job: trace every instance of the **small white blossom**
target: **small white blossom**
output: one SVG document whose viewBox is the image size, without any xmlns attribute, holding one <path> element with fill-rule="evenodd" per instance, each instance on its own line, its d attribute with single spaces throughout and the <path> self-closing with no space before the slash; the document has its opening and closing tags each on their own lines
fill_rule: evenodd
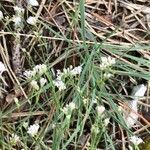
<svg viewBox="0 0 150 150">
<path fill-rule="evenodd" d="M 44 78 L 40 78 L 40 86 L 42 87 L 46 84 L 47 80 Z"/>
<path fill-rule="evenodd" d="M 140 138 L 136 136 L 132 136 L 131 138 L 130 136 L 130 141 L 135 145 L 140 145 L 138 144 L 143 143 L 143 140 Z"/>
<path fill-rule="evenodd" d="M 104 121 L 104 125 L 106 126 L 110 123 L 110 119 L 108 118 L 107 117 Z"/>
<path fill-rule="evenodd" d="M 69 103 L 69 108 L 72 110 L 76 109 L 75 108 L 75 104 L 76 103 L 73 102 Z"/>
<path fill-rule="evenodd" d="M 57 71 L 57 76 L 61 76 L 62 73 L 59 69 L 55 71 Z"/>
<path fill-rule="evenodd" d="M 28 131 L 27 132 L 30 136 L 35 137 L 33 136 L 37 135 L 39 128 L 40 127 L 39 124 L 33 124 L 32 126 L 31 124 L 29 128 L 28 126 Z"/>
<path fill-rule="evenodd" d="M 100 69 L 103 70 L 104 70 L 108 67 L 114 65 L 116 62 L 115 58 L 109 56 L 107 57 L 101 57 L 101 61 L 102 61 L 100 65 Z"/>
<path fill-rule="evenodd" d="M 33 89 L 38 90 L 39 90 L 39 86 L 37 82 L 38 81 L 32 80 L 30 83 L 33 88 Z"/>
<path fill-rule="evenodd" d="M 25 71 L 23 74 L 25 77 L 29 79 L 35 76 L 36 75 L 36 71 L 34 69 L 33 71 L 29 70 L 30 71 Z"/>
<path fill-rule="evenodd" d="M 24 9 L 17 6 L 15 6 L 14 9 L 14 11 L 18 13 L 19 14 L 20 14 L 24 12 Z"/>
<path fill-rule="evenodd" d="M 3 63 L 0 61 L 0 76 L 2 76 L 2 73 L 7 70 Z"/>
<path fill-rule="evenodd" d="M 30 16 L 27 20 L 27 23 L 34 26 L 34 24 L 35 26 L 37 21 L 36 17 L 34 17 Z"/>
<path fill-rule="evenodd" d="M 77 66 L 79 67 L 76 67 L 69 72 L 73 75 L 79 75 L 80 74 L 82 70 L 82 66 Z"/>
<path fill-rule="evenodd" d="M 80 74 L 82 70 L 82 66 L 75 67 L 74 70 L 72 66 L 68 67 L 70 68 L 64 68 L 62 73 L 60 70 L 57 70 L 57 77 L 59 80 L 62 76 L 67 75 L 73 75 L 71 76 L 79 75 Z"/>
<path fill-rule="evenodd" d="M 64 114 L 68 114 L 68 105 L 65 106 L 67 107 L 65 107 L 62 109 L 61 109 Z"/>
<path fill-rule="evenodd" d="M 88 103 L 89 99 L 88 98 L 84 98 L 83 101 L 84 105 L 86 105 Z"/>
<path fill-rule="evenodd" d="M 40 65 L 36 65 L 33 69 L 37 74 L 42 75 L 45 73 L 46 73 L 47 69 L 47 66 L 44 64 L 38 64 Z"/>
<path fill-rule="evenodd" d="M 16 145 L 16 144 L 19 140 L 19 136 L 16 134 L 12 134 L 11 138 L 10 136 L 10 141 L 12 145 Z"/>
<path fill-rule="evenodd" d="M 13 21 L 15 24 L 15 26 L 20 26 L 22 21 L 20 16 L 14 16 Z"/>
<path fill-rule="evenodd" d="M 3 13 L 4 12 L 0 11 L 0 20 L 2 20 L 4 18 Z"/>
<path fill-rule="evenodd" d="M 65 84 L 62 80 L 57 80 L 57 78 L 54 82 L 53 80 L 53 84 L 59 89 L 59 91 L 65 90 L 66 89 L 66 85 Z"/>
<path fill-rule="evenodd" d="M 104 73 L 104 77 L 108 79 L 114 75 L 109 73 Z"/>
<path fill-rule="evenodd" d="M 97 106 L 97 109 L 96 107 L 98 115 L 100 115 L 105 111 L 105 107 L 103 106 Z"/>
<path fill-rule="evenodd" d="M 68 104 L 61 110 L 65 113 L 63 114 L 69 115 L 67 114 L 71 112 L 69 111 L 73 111 L 76 107 L 75 103 L 73 102 L 72 102 Z"/>
<path fill-rule="evenodd" d="M 28 4 L 32 6 L 39 6 L 39 4 L 37 0 L 27 0 Z"/>
</svg>

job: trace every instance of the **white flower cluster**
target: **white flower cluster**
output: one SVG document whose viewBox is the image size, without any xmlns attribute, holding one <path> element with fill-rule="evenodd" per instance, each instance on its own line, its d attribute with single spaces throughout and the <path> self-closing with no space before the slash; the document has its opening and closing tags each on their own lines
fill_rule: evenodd
<svg viewBox="0 0 150 150">
<path fill-rule="evenodd" d="M 82 70 L 82 66 L 78 66 L 74 68 L 73 68 L 72 64 L 69 68 L 64 68 L 62 73 L 60 70 L 57 70 L 57 78 L 61 78 L 62 76 L 69 75 L 75 76 L 80 74 Z"/>
<path fill-rule="evenodd" d="M 29 16 L 27 19 L 27 23 L 31 25 L 35 26 L 37 21 L 37 18 L 32 16 Z M 38 6 L 39 6 L 39 4 L 37 0 L 27 0 L 28 4 L 29 5 L 34 7 L 35 5 L 35 7 Z"/>
<path fill-rule="evenodd" d="M 98 116 L 102 118 L 106 117 L 103 115 L 105 111 L 105 107 L 101 105 L 96 107 Z M 111 119 L 108 118 L 106 118 L 102 121 L 104 121 L 105 128 L 109 123 L 110 121 L 109 120 Z"/>
<path fill-rule="evenodd" d="M 105 111 L 105 107 L 101 105 L 102 106 L 98 106 L 96 107 L 97 111 L 97 112 L 99 116 L 103 114 L 102 113 Z"/>
<path fill-rule="evenodd" d="M 65 106 L 62 110 L 64 113 L 65 114 L 67 115 L 70 111 L 73 111 L 76 107 L 74 102 L 71 102 Z"/>
<path fill-rule="evenodd" d="M 37 124 L 30 125 L 28 128 L 28 129 L 27 133 L 31 136 L 33 137 L 36 136 L 40 127 L 39 124 L 35 123 Z"/>
<path fill-rule="evenodd" d="M 36 65 L 33 69 L 33 70 L 26 71 L 22 74 L 26 77 L 24 78 L 31 79 L 32 79 L 31 83 L 30 81 L 30 85 L 31 85 L 33 89 L 38 90 L 39 90 L 40 87 L 39 86 L 37 81 L 31 78 L 35 77 L 37 75 L 42 76 L 45 72 L 46 74 L 47 68 L 48 67 L 44 64 L 38 64 L 40 65 Z M 41 87 L 42 87 L 46 84 L 47 80 L 45 78 L 41 77 L 39 81 Z"/>
<path fill-rule="evenodd" d="M 19 140 L 19 136 L 16 134 L 12 134 L 12 136 L 10 138 L 10 142 L 12 145 L 16 145 Z"/>
<path fill-rule="evenodd" d="M 115 58 L 114 58 L 110 56 L 106 57 L 101 57 L 101 60 L 100 69 L 105 71 L 104 75 L 103 73 L 104 78 L 108 79 L 109 78 L 112 76 L 113 76 L 110 72 L 109 74 L 109 69 L 108 68 L 116 63 L 116 62 Z"/>
<path fill-rule="evenodd" d="M 17 28 L 23 26 L 24 12 L 25 11 L 24 8 L 23 8 L 16 6 L 14 8 L 15 14 L 12 19 L 13 23 L 14 21 L 14 26 Z M 29 16 L 26 21 L 27 21 L 28 24 L 35 26 L 37 21 L 37 18 L 32 16 Z M 27 0 L 29 6 L 34 6 L 32 7 L 36 6 L 39 6 L 39 4 L 37 0 Z M 3 13 L 4 12 L 0 11 L 0 19 L 1 21 L 4 17 Z"/>
<path fill-rule="evenodd" d="M 14 7 L 15 15 L 13 16 L 13 20 L 15 27 L 20 27 L 21 26 L 23 21 L 22 21 L 24 13 L 24 9 L 17 6 Z"/>
<path fill-rule="evenodd" d="M 100 131 L 99 127 L 95 125 L 92 125 L 91 129 L 91 133 L 92 132 L 96 134 L 98 134 Z"/>
<path fill-rule="evenodd" d="M 131 142 L 135 145 L 137 146 L 142 143 L 143 143 L 143 140 L 140 138 L 136 136 L 132 136 L 131 138 L 130 136 L 130 142 Z"/>
<path fill-rule="evenodd" d="M 64 82 L 60 79 L 57 79 L 53 81 L 53 83 L 59 90 L 60 91 L 67 89 L 66 88 L 66 86 Z"/>
<path fill-rule="evenodd" d="M 99 69 L 104 70 L 109 67 L 115 64 L 116 62 L 115 58 L 114 58 L 110 56 L 106 57 L 101 57 L 102 64 L 101 62 L 100 67 L 101 68 Z"/>
<path fill-rule="evenodd" d="M 71 102 L 65 106 L 62 110 L 62 111 L 66 116 L 69 120 L 70 119 L 72 111 L 76 108 L 76 106 L 74 102 Z"/>
<path fill-rule="evenodd" d="M 56 74 L 57 78 L 53 81 L 53 83 L 59 90 L 60 91 L 65 90 L 66 89 L 66 85 L 65 84 L 62 80 L 63 77 L 70 76 L 75 76 L 80 74 L 82 70 L 82 66 L 80 66 L 73 68 L 71 65 L 70 67 L 66 69 L 65 67 L 63 70 L 63 72 L 62 72 L 59 70 L 57 70 L 57 76 Z"/>
</svg>

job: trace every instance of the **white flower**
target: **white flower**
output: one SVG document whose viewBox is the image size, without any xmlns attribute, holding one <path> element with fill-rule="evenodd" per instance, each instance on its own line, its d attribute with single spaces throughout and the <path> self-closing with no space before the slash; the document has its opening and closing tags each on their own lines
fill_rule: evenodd
<svg viewBox="0 0 150 150">
<path fill-rule="evenodd" d="M 112 74 L 108 73 L 104 73 L 104 77 L 108 79 L 113 76 Z"/>
<path fill-rule="evenodd" d="M 82 70 L 82 66 L 77 66 L 79 67 L 76 67 L 70 71 L 71 75 L 77 75 L 78 74 L 79 75 L 80 74 Z"/>
<path fill-rule="evenodd" d="M 71 111 L 75 109 L 75 104 L 76 103 L 72 102 L 70 104 L 69 102 L 69 107 Z"/>
<path fill-rule="evenodd" d="M 34 17 L 30 16 L 27 20 L 27 23 L 34 26 L 34 24 L 35 26 L 37 21 L 36 17 Z"/>
<path fill-rule="evenodd" d="M 15 6 L 14 9 L 14 11 L 18 13 L 19 14 L 20 14 L 24 12 L 24 9 L 17 6 Z"/>
<path fill-rule="evenodd" d="M 108 62 L 108 57 L 101 57 L 101 59 L 102 63 L 107 64 Z"/>
<path fill-rule="evenodd" d="M 44 78 L 40 78 L 40 86 L 42 87 L 46 84 L 47 80 Z"/>
<path fill-rule="evenodd" d="M 27 1 L 29 5 L 34 6 L 39 6 L 39 4 L 37 0 L 29 0 Z"/>
<path fill-rule="evenodd" d="M 20 26 L 22 21 L 20 16 L 14 16 L 13 21 L 15 24 L 15 26 Z"/>
<path fill-rule="evenodd" d="M 4 12 L 0 11 L 0 20 L 2 20 L 4 18 L 3 13 Z"/>
<path fill-rule="evenodd" d="M 64 114 L 68 115 L 69 112 L 70 114 L 70 110 L 72 112 L 76 107 L 75 103 L 73 102 L 71 102 L 65 106 L 62 110 L 64 113 Z"/>
<path fill-rule="evenodd" d="M 1 76 L 3 72 L 7 70 L 3 63 L 0 61 L 0 76 Z"/>
<path fill-rule="evenodd" d="M 16 134 L 12 134 L 11 138 L 10 136 L 10 141 L 12 145 L 16 145 L 16 144 L 19 140 L 19 136 Z"/>
<path fill-rule="evenodd" d="M 67 115 L 68 113 L 68 105 L 65 106 L 67 107 L 65 107 L 62 109 L 61 109 L 63 113 Z"/>
<path fill-rule="evenodd" d="M 36 75 L 36 71 L 34 69 L 33 71 L 29 70 L 30 71 L 25 71 L 23 74 L 25 77 L 29 79 L 35 76 Z"/>
<path fill-rule="evenodd" d="M 96 107 L 98 115 L 100 115 L 105 111 L 105 107 L 103 106 L 97 106 L 97 109 Z"/>
<path fill-rule="evenodd" d="M 57 80 L 53 81 L 53 83 L 59 90 L 60 91 L 67 89 L 66 88 L 66 87 L 65 83 L 61 80 L 55 79 Z"/>
<path fill-rule="evenodd" d="M 47 69 L 47 66 L 44 64 L 38 64 L 40 65 L 36 65 L 33 69 L 37 74 L 42 75 L 45 73 L 46 73 Z"/>
<path fill-rule="evenodd" d="M 57 70 L 57 78 L 60 79 L 62 79 L 60 78 L 64 75 L 73 75 L 71 76 L 79 75 L 80 74 L 82 70 L 82 66 L 75 67 L 73 70 L 71 65 L 69 68 L 64 68 L 62 73 L 60 70 Z"/>
<path fill-rule="evenodd" d="M 35 137 L 33 136 L 37 135 L 39 128 L 40 127 L 39 124 L 33 124 L 32 126 L 31 124 L 29 128 L 28 126 L 28 131 L 27 132 L 30 136 Z"/>
<path fill-rule="evenodd" d="M 109 124 L 110 120 L 111 119 L 107 118 L 104 120 L 104 125 L 107 126 Z"/>
<path fill-rule="evenodd" d="M 130 136 L 130 141 L 135 145 L 140 145 L 138 144 L 143 143 L 143 140 L 140 138 L 136 136 L 132 136 L 131 138 Z"/>
<path fill-rule="evenodd" d="M 30 83 L 33 88 L 33 89 L 38 90 L 39 90 L 39 86 L 37 82 L 38 81 L 32 80 Z"/>
<path fill-rule="evenodd" d="M 89 99 L 88 98 L 84 98 L 83 101 L 84 105 L 86 105 L 88 103 Z"/>
<path fill-rule="evenodd" d="M 114 65 L 116 63 L 116 59 L 112 57 L 108 56 L 108 62 L 110 65 Z"/>
<path fill-rule="evenodd" d="M 55 70 L 57 71 L 57 76 L 61 76 L 62 74 L 63 73 L 59 70 Z"/>
<path fill-rule="evenodd" d="M 101 61 L 102 61 L 100 65 L 100 69 L 103 70 L 104 70 L 108 67 L 114 65 L 116 62 L 115 58 L 109 56 L 107 57 L 101 57 Z"/>
</svg>

